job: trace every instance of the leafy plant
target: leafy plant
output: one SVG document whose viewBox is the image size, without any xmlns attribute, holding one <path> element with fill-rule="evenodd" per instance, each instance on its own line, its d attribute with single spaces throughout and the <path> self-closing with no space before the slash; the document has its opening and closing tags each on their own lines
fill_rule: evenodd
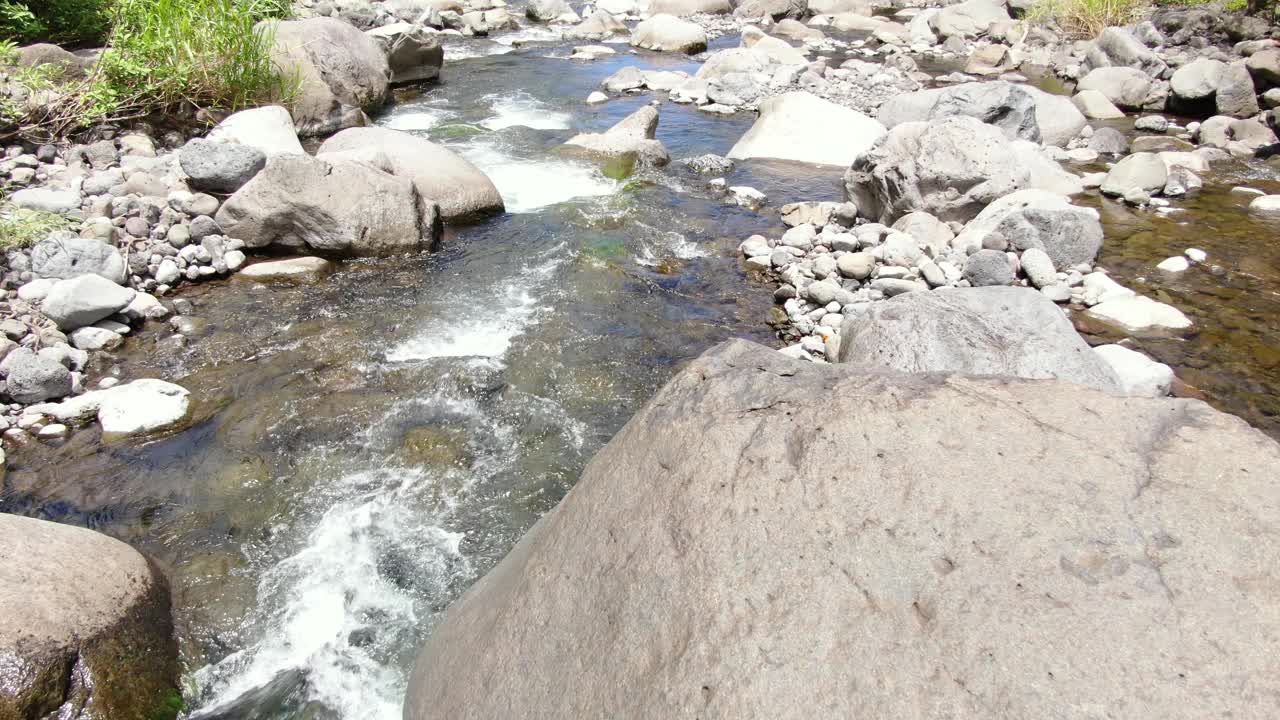
<svg viewBox="0 0 1280 720">
<path fill-rule="evenodd" d="M 0 36 L 11 42 L 26 41 L 40 36 L 45 30 L 43 25 L 25 3 L 20 3 L 13 0 L 0 0 Z"/>
<path fill-rule="evenodd" d="M 70 229 L 72 222 L 63 216 L 45 212 L 22 208 L 16 208 L 0 214 L 0 251 L 8 251 L 23 248 L 44 239 L 54 231 Z"/>
<path fill-rule="evenodd" d="M 101 43 L 109 30 L 111 15 L 110 0 L 0 0 L 0 35 L 24 43 L 40 41 L 74 45 L 95 45 Z"/>
</svg>

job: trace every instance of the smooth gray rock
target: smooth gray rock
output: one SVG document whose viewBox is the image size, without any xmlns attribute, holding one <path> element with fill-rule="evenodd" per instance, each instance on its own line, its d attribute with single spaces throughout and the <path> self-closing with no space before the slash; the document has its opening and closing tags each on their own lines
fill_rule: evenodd
<svg viewBox="0 0 1280 720">
<path fill-rule="evenodd" d="M 706 50 L 708 40 L 706 34 L 699 25 L 669 14 L 655 14 L 637 25 L 630 38 L 630 45 L 655 51 L 693 54 Z"/>
<path fill-rule="evenodd" d="M 36 277 L 65 279 L 92 273 L 118 284 L 123 284 L 126 276 L 126 265 L 123 257 L 117 248 L 94 238 L 85 238 L 55 235 L 31 246 L 31 271 Z"/>
<path fill-rule="evenodd" d="M 974 287 L 997 286 L 1010 285 L 1015 281 L 1015 275 L 1003 250 L 983 249 L 969 256 L 964 265 L 963 276 Z"/>
<path fill-rule="evenodd" d="M 383 255 L 431 248 L 439 237 L 439 217 L 434 204 L 423 199 L 410 179 L 395 176 L 367 163 L 340 159 L 330 162 L 323 153 L 318 159 L 303 155 L 282 155 L 271 158 L 264 169 L 225 202 L 214 218 L 226 236 L 242 240 L 248 248 L 271 247 L 293 251 L 341 256 Z M 388 167 L 390 162 L 383 155 L 381 167 Z"/>
<path fill-rule="evenodd" d="M 267 155 L 258 148 L 242 144 L 212 142 L 198 138 L 190 141 L 178 152 L 178 159 L 182 170 L 189 178 L 189 183 L 195 190 L 222 193 L 233 193 L 254 177 L 266 164 Z"/>
<path fill-rule="evenodd" d="M 117 540 L 83 528 L 0 513 L 0 657 L 7 658 L 6 682 L 0 693 L 0 717 L 90 717 L 132 719 L 172 717 L 172 700 L 179 695 L 178 651 L 173 632 L 168 585 L 159 569 L 135 550 Z"/>
<path fill-rule="evenodd" d="M 15 207 L 32 210 L 64 215 L 79 211 L 81 204 L 81 197 L 79 193 L 71 190 L 58 190 L 44 187 L 21 189 L 9 196 L 9 200 Z"/>
<path fill-rule="evenodd" d="M 7 378 L 5 387 L 10 398 L 17 402 L 26 404 L 64 397 L 72 393 L 72 377 L 67 367 L 55 359 L 40 355 L 25 347 L 19 347 L 8 353 L 0 364 L 0 371 L 4 372 Z M 0 694 L 0 709 L 3 709 L 3 696 Z"/>
<path fill-rule="evenodd" d="M 807 92 L 797 91 L 769 98 L 761 103 L 758 119 L 730 150 L 727 156 L 732 159 L 769 158 L 825 165 L 848 166 L 869 149 L 885 134 L 886 130 L 880 122 L 852 109 L 846 108 Z"/>
<path fill-rule="evenodd" d="M 998 224 L 995 231 L 1007 241 L 1010 248 L 1018 251 L 1041 250 L 1048 256 L 1056 269 L 1065 270 L 1083 263 L 1092 264 L 1101 248 L 1104 238 L 1102 226 L 1097 214 L 1083 208 L 1045 208 L 1030 207 L 1007 214 Z"/>
<path fill-rule="evenodd" d="M 964 2 L 948 5 L 930 18 L 930 25 L 939 37 L 946 38 L 954 37 L 973 38 L 986 34 L 993 24 L 1008 22 L 1012 19 L 1008 14 L 1005 3 L 994 0 L 965 0 Z"/>
<path fill-rule="evenodd" d="M 117 284 L 96 274 L 88 274 L 68 279 L 60 280 L 52 286 L 44 300 L 41 308 L 44 314 L 56 323 L 61 330 L 68 331 L 94 323 L 116 313 L 129 304 L 134 298 L 137 291 Z"/>
<path fill-rule="evenodd" d="M 844 322 L 839 361 L 864 367 L 914 373 L 938 372 L 1030 378 L 1056 378 L 1109 392 L 1118 391 L 1119 384 L 1110 367 L 1093 353 L 1060 309 L 1034 289 L 1017 287 L 953 288 L 916 294 L 872 305 L 868 311 Z"/>
<path fill-rule="evenodd" d="M 507 557 L 452 605 L 430 634 L 409 683 L 404 720 L 525 717 L 554 718 L 990 718 L 1090 717 L 1100 708 L 1139 707 L 1154 717 L 1256 716 L 1258 699 L 1280 692 L 1274 668 L 1280 637 L 1272 575 L 1280 544 L 1280 490 L 1273 481 L 1280 446 L 1243 422 L 1194 400 L 1115 398 L 1060 382 L 884 374 L 796 361 L 759 346 L 735 340 L 711 349 L 680 372 L 599 452 L 564 500 L 533 527 Z M 884 306 L 947 294 L 938 292 L 879 303 Z"/>
<path fill-rule="evenodd" d="M 438 204 L 442 218 L 451 222 L 489 215 L 504 209 L 502 196 L 489 177 L 473 164 L 450 149 L 410 133 L 382 127 L 364 127 L 345 130 L 328 139 L 320 146 L 317 156 L 322 159 L 330 155 L 352 159 L 387 160 L 389 172 L 412 182 L 425 202 Z"/>
<path fill-rule="evenodd" d="M 1228 64 L 1223 71 L 1215 97 L 1216 110 L 1220 114 L 1240 118 L 1247 118 L 1256 115 L 1260 110 L 1255 93 L 1256 91 L 1253 80 L 1243 60 Z"/>
<path fill-rule="evenodd" d="M 1119 108 L 1135 110 L 1142 108 L 1152 88 L 1152 79 L 1140 70 L 1127 67 L 1103 67 L 1094 70 L 1080 80 L 1077 87 L 1077 91 L 1092 90 L 1100 92 Z"/>
<path fill-rule="evenodd" d="M 1144 152 L 1130 155 L 1124 158 L 1109 170 L 1101 186 L 1101 191 L 1106 195 L 1121 196 L 1135 188 L 1148 192 L 1162 190 L 1167 180 L 1167 167 L 1158 155 Z"/>
<path fill-rule="evenodd" d="M 1081 66 L 1085 74 L 1095 69 L 1113 66 L 1138 69 L 1150 77 L 1160 77 L 1166 69 L 1166 64 L 1154 51 L 1147 47 L 1127 30 L 1119 27 L 1106 27 L 1090 47 Z"/>
<path fill-rule="evenodd" d="M 1120 155 L 1127 153 L 1130 147 L 1129 141 L 1124 134 L 1114 128 L 1106 127 L 1096 128 L 1090 139 L 1088 147 L 1098 153 Z"/>
<path fill-rule="evenodd" d="M 905 122 L 929 120 L 954 115 L 966 115 L 1000 127 L 1012 138 L 1027 139 L 1051 145 L 1063 146 L 1077 135 L 1087 122 L 1085 117 L 1069 98 L 1050 94 L 1028 85 L 1019 85 L 1002 81 L 965 83 L 897 95 L 887 100 L 877 111 L 877 118 L 889 128 Z"/>
</svg>

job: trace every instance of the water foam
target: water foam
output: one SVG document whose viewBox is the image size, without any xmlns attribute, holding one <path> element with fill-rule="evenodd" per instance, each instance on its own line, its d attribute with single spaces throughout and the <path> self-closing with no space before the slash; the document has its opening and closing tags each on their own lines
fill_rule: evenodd
<svg viewBox="0 0 1280 720">
<path fill-rule="evenodd" d="M 494 115 L 481 122 L 482 126 L 493 131 L 519 126 L 542 130 L 567 129 L 571 127 L 572 115 L 566 112 L 556 111 L 545 103 L 524 92 L 520 91 L 509 95 L 490 95 L 483 98 L 489 102 Z"/>
<path fill-rule="evenodd" d="M 511 213 L 527 213 L 578 198 L 611 195 L 618 189 L 620 183 L 603 175 L 596 166 L 564 159 L 549 159 L 529 160 L 506 153 L 493 139 L 485 139 L 457 149 L 461 154 L 489 176 L 503 197 L 507 211 Z"/>
<path fill-rule="evenodd" d="M 491 296 L 496 298 L 497 308 L 468 305 L 445 320 L 431 324 L 411 338 L 390 349 L 386 354 L 388 362 L 408 362 L 455 357 L 501 358 L 511 346 L 512 341 L 538 320 L 538 316 L 543 307 L 539 296 L 556 272 L 569 258 L 561 244 L 536 261 L 496 288 Z"/>
<path fill-rule="evenodd" d="M 429 130 L 441 124 L 453 114 L 449 111 L 441 109 L 425 108 L 418 106 L 407 106 L 403 108 L 398 108 L 379 120 L 378 124 L 392 129 L 404 131 L 422 131 Z"/>
</svg>

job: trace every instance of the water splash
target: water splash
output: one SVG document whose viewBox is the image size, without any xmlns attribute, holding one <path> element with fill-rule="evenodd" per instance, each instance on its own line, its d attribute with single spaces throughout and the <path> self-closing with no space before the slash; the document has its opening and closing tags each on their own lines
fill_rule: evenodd
<svg viewBox="0 0 1280 720">
<path fill-rule="evenodd" d="M 522 91 L 513 94 L 485 96 L 484 100 L 488 102 L 494 115 L 480 122 L 482 126 L 493 131 L 513 127 L 525 127 L 542 130 L 550 130 L 567 129 L 571 127 L 572 116 L 570 113 L 554 110 L 550 105 Z"/>
</svg>

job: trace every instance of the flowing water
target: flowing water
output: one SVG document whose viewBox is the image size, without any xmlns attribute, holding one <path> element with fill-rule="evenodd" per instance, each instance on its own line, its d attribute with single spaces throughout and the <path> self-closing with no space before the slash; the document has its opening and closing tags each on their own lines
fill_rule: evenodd
<svg viewBox="0 0 1280 720">
<path fill-rule="evenodd" d="M 566 60 L 571 44 L 546 41 L 545 30 L 528 30 L 504 38 L 450 44 L 444 84 L 404 96 L 377 122 L 448 144 L 490 174 L 505 198 L 509 212 L 477 225 L 450 228 L 436 253 L 346 263 L 338 274 L 313 287 L 261 286 L 235 279 L 184 291 L 198 308 L 195 338 L 181 346 L 155 325 L 131 340 L 116 362 L 125 377 L 161 376 L 192 390 L 195 420 L 190 429 L 148 444 L 101 445 L 94 430 L 81 431 L 62 447 L 13 452 L 0 509 L 93 527 L 125 539 L 162 562 L 172 581 L 192 718 L 395 719 L 415 653 L 445 606 L 502 557 L 524 531 L 570 489 L 586 461 L 680 365 L 717 341 L 734 336 L 768 342 L 769 291 L 741 271 L 735 247 L 747 234 L 780 231 L 776 213 L 741 210 L 705 190 L 705 181 L 678 168 L 617 180 L 558 146 L 574 133 L 607 128 L 652 98 L 643 95 L 588 108 L 581 99 L 623 65 L 694 71 L 688 59 L 627 53 L 586 65 Z M 1140 339 L 1140 344 L 1222 405 L 1275 432 L 1280 306 L 1274 228 L 1242 217 L 1243 197 L 1213 190 L 1163 216 L 1106 206 L 1109 238 L 1103 261 L 1129 282 L 1145 275 L 1150 290 L 1196 317 L 1196 333 Z M 765 191 L 774 207 L 793 200 L 839 199 L 840 169 L 752 161 L 741 164 L 729 180 Z M 658 133 L 675 158 L 727 151 L 753 120 L 750 116 L 719 117 L 667 103 Z M 1202 247 L 1219 268 L 1198 267 L 1178 278 L 1154 277 L 1153 263 L 1188 246 Z"/>
</svg>

